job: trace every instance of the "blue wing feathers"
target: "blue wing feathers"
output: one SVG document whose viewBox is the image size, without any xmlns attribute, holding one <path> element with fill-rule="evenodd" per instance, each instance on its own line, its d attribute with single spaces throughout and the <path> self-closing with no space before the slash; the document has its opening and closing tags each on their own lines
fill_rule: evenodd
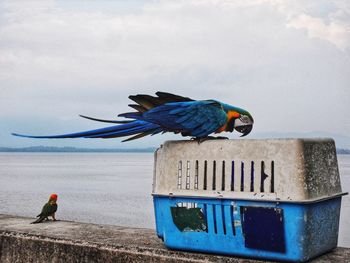
<svg viewBox="0 0 350 263">
<path fill-rule="evenodd" d="M 216 101 L 192 101 L 188 102 L 180 102 L 168 103 L 146 112 L 142 115 L 143 119 L 147 121 L 156 123 L 171 130 L 176 130 L 182 132 L 182 131 L 194 136 L 200 135 L 204 137 L 215 131 L 223 125 L 224 125 L 227 120 L 226 114 L 221 107 Z"/>
<path fill-rule="evenodd" d="M 194 117 L 196 115 L 195 112 L 191 112 L 193 113 L 189 113 L 181 115 L 175 120 L 178 123 L 182 123 L 187 121 Z"/>
</svg>

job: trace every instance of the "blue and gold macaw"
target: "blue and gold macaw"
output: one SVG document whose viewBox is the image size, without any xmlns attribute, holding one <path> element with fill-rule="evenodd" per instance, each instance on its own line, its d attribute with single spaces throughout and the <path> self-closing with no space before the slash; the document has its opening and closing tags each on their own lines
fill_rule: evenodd
<svg viewBox="0 0 350 263">
<path fill-rule="evenodd" d="M 51 139 L 62 138 L 111 138 L 129 136 L 133 136 L 123 141 L 128 141 L 140 138 L 149 135 L 168 132 L 180 133 L 184 136 L 190 136 L 193 138 L 203 140 L 213 133 L 228 132 L 239 131 L 244 137 L 251 132 L 254 122 L 250 113 L 243 109 L 214 100 L 202 100 L 198 101 L 185 97 L 163 92 L 156 92 L 157 97 L 141 94 L 128 97 L 136 103 L 128 105 L 137 111 L 124 113 L 117 116 L 127 118 L 132 120 L 119 121 L 117 120 L 103 120 L 80 115 L 81 117 L 96 121 L 119 124 L 113 126 L 92 130 L 74 133 L 60 135 L 42 136 L 35 136 L 12 133 L 16 136 L 32 138 L 47 138 Z"/>
</svg>

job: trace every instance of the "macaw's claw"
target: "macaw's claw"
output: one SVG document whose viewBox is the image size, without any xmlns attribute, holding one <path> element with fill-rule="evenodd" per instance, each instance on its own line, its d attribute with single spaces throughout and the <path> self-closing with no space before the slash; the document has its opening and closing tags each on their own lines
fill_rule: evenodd
<svg viewBox="0 0 350 263">
<path fill-rule="evenodd" d="M 208 136 L 206 137 L 200 138 L 192 137 L 191 140 L 194 140 L 198 142 L 198 144 L 199 144 L 205 141 L 210 140 L 225 139 L 225 140 L 229 139 L 228 137 L 220 136 L 215 137 L 213 136 Z"/>
<path fill-rule="evenodd" d="M 227 140 L 230 138 L 223 136 L 216 136 L 218 137 L 213 137 L 213 139 L 222 139 Z"/>
</svg>

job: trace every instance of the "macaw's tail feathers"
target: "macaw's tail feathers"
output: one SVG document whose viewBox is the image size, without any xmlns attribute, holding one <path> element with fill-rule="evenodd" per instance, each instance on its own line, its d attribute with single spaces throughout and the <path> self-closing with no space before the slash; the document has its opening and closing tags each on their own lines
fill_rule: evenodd
<svg viewBox="0 0 350 263">
<path fill-rule="evenodd" d="M 140 112 L 126 112 L 128 113 L 123 113 L 118 115 L 118 117 L 123 117 L 125 118 L 136 119 L 136 120 L 141 119 L 142 121 L 143 116 L 142 118 L 142 113 Z"/>
<path fill-rule="evenodd" d="M 162 92 L 158 92 L 156 93 L 157 97 L 154 97 L 149 95 L 141 94 L 128 96 L 130 97 L 128 98 L 136 102 L 140 107 L 140 108 L 136 110 L 143 112 L 145 111 L 164 104 L 172 102 L 176 102 L 193 101 L 193 100 L 189 98 L 176 95 L 170 93 Z M 132 107 L 134 106 L 128 105 Z"/>
<path fill-rule="evenodd" d="M 35 224 L 40 223 L 43 221 L 44 221 L 45 217 L 39 217 L 38 219 L 32 222 L 31 223 L 31 224 Z"/>
<path fill-rule="evenodd" d="M 160 104 L 162 104 L 157 97 L 155 97 L 148 95 L 142 94 L 138 94 L 140 95 L 133 95 L 129 96 L 129 100 L 130 99 L 134 101 L 144 108 L 146 110 L 152 109 L 153 108 Z"/>
<path fill-rule="evenodd" d="M 159 106 L 168 103 L 178 102 L 193 101 L 193 100 L 189 98 L 176 95 L 170 93 L 162 92 L 158 92 L 160 91 L 156 92 L 157 97 L 154 97 L 149 95 L 143 94 L 133 95 L 129 96 L 129 100 L 130 99 L 137 103 L 138 104 L 129 104 L 130 107 L 138 111 L 136 112 L 129 112 L 120 114 L 117 116 L 122 117 L 134 119 L 142 119 L 142 113 Z"/>
<path fill-rule="evenodd" d="M 185 97 L 169 93 L 165 92 L 161 92 L 159 91 L 155 93 L 157 94 L 156 95 L 164 101 L 166 101 L 163 103 L 176 102 L 191 101 L 195 101 L 194 100 L 187 97 Z"/>
<path fill-rule="evenodd" d="M 161 132 L 163 129 L 159 125 L 143 121 L 136 120 L 126 123 L 118 125 L 103 128 L 94 130 L 80 132 L 67 134 L 46 136 L 38 136 L 26 135 L 14 133 L 11 135 L 22 137 L 32 138 L 47 139 L 51 139 L 74 138 L 111 138 L 128 136 L 135 135 L 143 137 L 144 136 Z M 132 140 L 132 138 L 129 139 Z"/>
<path fill-rule="evenodd" d="M 143 113 L 143 112 L 147 111 L 147 109 L 140 105 L 136 104 L 129 104 L 128 106 L 132 108 L 133 108 L 139 112 Z"/>
<path fill-rule="evenodd" d="M 129 138 L 122 141 L 123 142 L 125 142 L 141 138 L 145 136 L 150 135 L 152 136 L 159 133 L 166 133 L 167 131 L 162 128 L 159 127 L 159 128 L 154 129 L 150 130 L 147 132 L 143 132 Z"/>
<path fill-rule="evenodd" d="M 79 115 L 80 117 L 91 120 L 96 121 L 108 123 L 115 123 L 120 124 L 129 123 L 133 121 L 134 120 L 126 120 L 122 121 L 114 120 L 107 120 L 95 118 L 90 117 L 83 115 Z"/>
</svg>

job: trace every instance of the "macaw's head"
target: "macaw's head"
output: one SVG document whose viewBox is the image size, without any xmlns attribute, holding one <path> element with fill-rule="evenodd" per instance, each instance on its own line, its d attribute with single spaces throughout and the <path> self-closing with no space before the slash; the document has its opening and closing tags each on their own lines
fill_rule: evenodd
<svg viewBox="0 0 350 263">
<path fill-rule="evenodd" d="M 229 105 L 225 104 L 224 109 L 227 113 L 228 120 L 225 131 L 233 132 L 233 130 L 235 130 L 242 134 L 241 137 L 248 135 L 251 131 L 253 127 L 254 122 L 253 118 L 249 112 L 243 109 Z"/>
<path fill-rule="evenodd" d="M 240 114 L 240 117 L 235 120 L 234 123 L 234 129 L 240 133 L 242 133 L 241 137 L 243 137 L 249 134 L 251 131 L 253 127 L 254 121 L 252 117 L 249 113 L 250 112 L 245 111 L 245 112 Z"/>
<path fill-rule="evenodd" d="M 58 198 L 57 194 L 51 194 L 49 200 L 50 203 L 56 203 L 57 202 L 57 198 Z"/>
</svg>

